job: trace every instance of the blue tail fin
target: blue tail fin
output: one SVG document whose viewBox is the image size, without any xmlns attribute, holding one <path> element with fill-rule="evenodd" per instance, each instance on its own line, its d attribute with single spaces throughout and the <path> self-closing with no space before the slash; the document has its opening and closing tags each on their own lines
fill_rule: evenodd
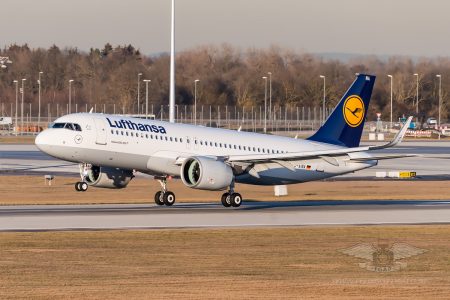
<svg viewBox="0 0 450 300">
<path fill-rule="evenodd" d="M 335 108 L 324 124 L 315 134 L 308 138 L 308 140 L 350 147 L 358 147 L 359 145 L 366 116 L 375 80 L 375 76 L 359 74 L 353 83 Z"/>
</svg>

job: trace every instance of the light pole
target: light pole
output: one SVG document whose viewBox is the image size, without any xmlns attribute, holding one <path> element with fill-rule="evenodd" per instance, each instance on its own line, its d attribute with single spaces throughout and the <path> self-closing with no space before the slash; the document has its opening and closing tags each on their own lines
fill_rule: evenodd
<svg viewBox="0 0 450 300">
<path fill-rule="evenodd" d="M 71 79 L 69 81 L 69 99 L 68 114 L 72 113 L 71 112 L 71 93 L 72 87 L 71 89 L 72 83 L 75 80 Z"/>
<path fill-rule="evenodd" d="M 442 93 L 441 89 L 442 85 L 442 78 L 441 74 L 439 74 L 435 76 L 438 78 L 439 78 L 439 94 L 438 113 L 438 129 L 440 133 L 441 117 L 441 111 Z M 440 139 L 440 135 L 439 133 L 439 137 Z"/>
<path fill-rule="evenodd" d="M 142 73 L 138 73 L 138 83 L 137 100 L 137 113 L 139 116 L 140 110 L 140 78 L 142 75 Z"/>
<path fill-rule="evenodd" d="M 23 131 L 24 119 L 23 121 L 24 114 L 23 116 L 24 112 L 24 82 L 26 81 L 25 77 L 23 80 L 22 78 L 22 83 L 21 94 L 22 92 L 21 99 L 21 131 Z"/>
<path fill-rule="evenodd" d="M 145 117 L 147 120 L 148 116 L 148 85 L 150 81 L 151 83 L 151 80 L 146 79 L 142 80 L 146 83 L 146 108 L 145 112 L 146 110 L 146 115 Z"/>
<path fill-rule="evenodd" d="M 390 129 L 392 129 L 393 117 L 393 76 L 389 74 L 390 75 L 386 75 L 390 78 L 390 110 Z"/>
<path fill-rule="evenodd" d="M 419 111 L 418 106 L 419 108 L 419 75 L 420 74 L 416 73 L 413 75 L 416 76 L 416 116 L 418 121 L 419 116 L 418 115 Z"/>
<path fill-rule="evenodd" d="M 271 122 L 272 118 L 272 72 L 268 72 L 269 78 L 269 123 Z"/>
<path fill-rule="evenodd" d="M 42 70 L 40 73 L 39 71 L 39 75 L 38 78 L 39 76 L 38 82 L 39 88 L 38 105 L 38 126 L 40 125 L 41 109 L 41 75 L 43 74 Z M 31 115 L 31 112 L 30 113 Z"/>
<path fill-rule="evenodd" d="M 15 120 L 16 136 L 17 134 L 18 118 L 18 90 L 19 92 L 18 85 L 18 80 L 14 80 L 13 82 L 15 83 L 16 87 L 16 93 L 15 110 Z"/>
<path fill-rule="evenodd" d="M 197 125 L 197 121 L 196 123 L 197 117 L 197 83 L 201 80 L 197 79 L 194 82 L 194 124 Z"/>
<path fill-rule="evenodd" d="M 266 125 L 267 119 L 267 77 L 265 76 L 261 78 L 264 79 L 265 83 L 265 90 L 264 107 L 264 133 L 268 132 L 267 131 L 267 123 Z"/>
<path fill-rule="evenodd" d="M 323 75 L 318 76 L 323 79 L 323 103 L 322 107 L 323 121 L 322 119 L 323 123 L 322 124 L 326 123 L 325 122 L 326 116 L 325 108 L 326 92 L 326 77 Z"/>
</svg>

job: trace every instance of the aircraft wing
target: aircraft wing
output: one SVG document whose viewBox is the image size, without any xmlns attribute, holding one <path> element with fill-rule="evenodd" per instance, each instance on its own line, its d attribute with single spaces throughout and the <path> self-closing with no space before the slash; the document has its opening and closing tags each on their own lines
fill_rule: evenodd
<svg viewBox="0 0 450 300">
<path fill-rule="evenodd" d="M 395 146 L 400 143 L 403 139 L 405 135 L 407 130 L 409 127 L 412 120 L 413 116 L 410 116 L 407 120 L 403 126 L 396 135 L 392 141 L 386 144 L 378 146 L 371 146 L 370 145 L 369 150 L 374 150 L 383 149 Z"/>
<path fill-rule="evenodd" d="M 221 158 L 224 160 L 231 163 L 262 163 L 272 161 L 287 161 L 311 158 L 323 158 L 354 153 L 389 148 L 397 145 L 402 141 L 411 122 L 413 116 L 410 116 L 391 142 L 383 145 L 375 146 L 368 146 L 349 148 L 344 147 L 328 150 L 298 152 L 294 152 L 279 154 L 261 154 L 239 155 L 233 155 Z M 371 160 L 378 160 L 400 158 L 418 156 L 416 155 L 401 154 L 401 155 L 378 155 L 373 156 L 371 155 L 360 157 L 356 157 L 349 159 L 352 160 L 364 161 Z"/>
</svg>

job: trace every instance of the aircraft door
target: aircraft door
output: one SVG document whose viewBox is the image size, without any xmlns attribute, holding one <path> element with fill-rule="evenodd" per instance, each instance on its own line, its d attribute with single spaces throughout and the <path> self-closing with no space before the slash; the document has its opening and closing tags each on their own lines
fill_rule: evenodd
<svg viewBox="0 0 450 300">
<path fill-rule="evenodd" d="M 96 144 L 102 145 L 106 145 L 107 143 L 107 136 L 106 125 L 103 119 L 99 118 L 94 118 L 94 121 L 96 129 Z"/>
</svg>

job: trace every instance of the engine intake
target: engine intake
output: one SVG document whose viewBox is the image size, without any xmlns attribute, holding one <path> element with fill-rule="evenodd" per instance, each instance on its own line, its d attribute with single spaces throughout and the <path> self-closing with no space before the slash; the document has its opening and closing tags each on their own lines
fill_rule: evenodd
<svg viewBox="0 0 450 300">
<path fill-rule="evenodd" d="M 205 157 L 188 157 L 183 163 L 181 169 L 181 179 L 185 185 L 191 188 L 207 190 L 223 190 L 230 186 L 233 179 L 233 172 L 230 166 L 221 161 L 218 161 L 214 159 Z"/>
<path fill-rule="evenodd" d="M 92 166 L 87 175 L 86 178 L 87 183 L 91 186 L 97 187 L 106 188 L 118 189 L 126 187 L 131 180 L 134 176 L 132 171 L 123 169 L 106 167 Z"/>
</svg>

